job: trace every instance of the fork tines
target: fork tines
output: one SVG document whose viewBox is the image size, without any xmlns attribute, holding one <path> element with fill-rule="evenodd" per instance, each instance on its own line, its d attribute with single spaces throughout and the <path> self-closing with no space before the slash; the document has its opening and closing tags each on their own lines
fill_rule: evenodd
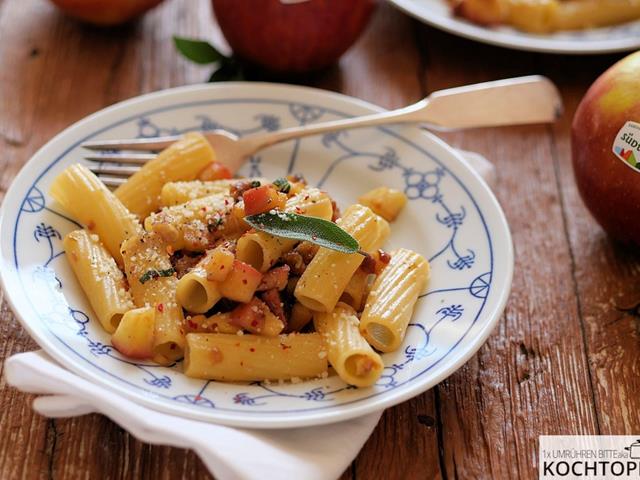
<svg viewBox="0 0 640 480">
<path fill-rule="evenodd" d="M 134 153 L 122 151 L 123 152 L 116 152 L 94 153 L 84 157 L 93 163 L 87 167 L 106 185 L 110 187 L 117 187 L 123 184 L 127 178 L 136 173 L 146 163 L 157 156 L 152 153 Z"/>
</svg>

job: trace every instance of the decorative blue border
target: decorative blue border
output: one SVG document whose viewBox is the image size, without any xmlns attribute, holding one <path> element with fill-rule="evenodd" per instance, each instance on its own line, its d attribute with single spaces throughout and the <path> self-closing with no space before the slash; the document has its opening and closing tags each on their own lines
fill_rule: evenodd
<svg viewBox="0 0 640 480">
<path fill-rule="evenodd" d="M 388 385 L 384 390 L 373 393 L 368 396 L 332 405 L 303 409 L 261 410 L 254 412 L 259 415 L 317 411 L 362 402 L 386 393 L 410 382 L 426 373 L 440 363 L 459 345 L 476 323 L 486 304 L 490 289 L 494 263 L 493 242 L 483 214 L 475 199 L 464 183 L 435 156 L 418 145 L 386 127 L 377 127 L 378 130 L 397 139 L 426 156 L 438 164 L 442 172 L 447 172 L 465 192 L 475 207 L 486 233 L 490 257 L 490 271 L 475 279 L 472 285 L 449 291 L 468 289 L 473 295 L 475 283 L 480 280 L 486 295 L 475 297 L 483 299 L 479 309 L 468 328 L 452 346 L 449 350 L 425 369 L 403 381 Z M 205 105 L 245 103 L 286 106 L 293 107 L 290 101 L 246 98 L 235 98 L 188 102 L 157 108 L 133 115 L 95 131 L 74 143 L 53 160 L 34 180 L 26 193 L 15 221 L 13 235 L 14 263 L 25 298 L 29 298 L 19 270 L 19 264 L 17 256 L 17 234 L 22 213 L 30 211 L 33 202 L 39 200 L 31 195 L 33 191 L 42 196 L 41 192 L 36 185 L 50 169 L 82 143 L 104 132 L 137 119 L 164 112 Z M 90 365 L 123 383 L 157 397 L 207 408 L 214 408 L 219 411 L 247 414 L 252 411 L 218 407 L 202 396 L 209 383 L 207 381 L 198 394 L 194 395 L 167 396 L 132 383 L 99 366 L 75 350 L 54 332 L 49 326 L 42 322 L 53 337 L 80 358 Z M 296 104 L 300 109 L 290 112 L 299 122 L 315 121 L 317 111 L 327 112 L 345 118 L 352 115 L 322 106 L 307 104 Z M 429 333 L 421 325 L 413 324 L 422 328 L 426 336 L 424 348 L 405 352 L 406 358 L 410 361 L 418 354 L 425 354 L 429 339 Z M 444 315 L 431 329 L 447 317 L 457 318 L 456 305 L 437 311 Z M 455 227 L 457 214 L 449 212 L 449 216 L 438 220 L 445 225 L 449 223 Z M 261 127 L 267 130 L 279 128 L 268 117 Z M 42 226 L 41 236 L 49 241 L 55 234 Z M 297 147 L 296 143 L 290 162 L 288 171 L 292 171 L 296 157 Z M 394 371 L 403 367 L 400 363 L 385 368 Z M 162 378 L 154 386 L 164 387 Z M 32 303 L 29 302 L 36 316 L 40 318 Z M 53 212 L 75 223 L 60 213 Z M 328 393 L 336 392 L 323 392 L 322 398 Z M 148 382 L 152 386 L 155 379 Z M 450 268 L 459 268 L 450 264 Z"/>
</svg>

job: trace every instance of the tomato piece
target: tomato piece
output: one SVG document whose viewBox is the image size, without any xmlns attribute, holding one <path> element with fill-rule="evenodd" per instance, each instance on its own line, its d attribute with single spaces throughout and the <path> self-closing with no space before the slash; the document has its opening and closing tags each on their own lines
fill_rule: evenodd
<svg viewBox="0 0 640 480">
<path fill-rule="evenodd" d="M 260 333 L 264 327 L 266 312 L 268 308 L 262 301 L 254 297 L 249 302 L 238 305 L 235 309 L 231 311 L 230 322 L 231 324 L 249 331 L 253 333 Z"/>
<path fill-rule="evenodd" d="M 246 303 L 250 301 L 262 279 L 262 274 L 250 265 L 236 259 L 233 263 L 231 271 L 227 276 L 224 281 L 219 284 L 219 289 L 222 296 L 235 301 Z"/>
<path fill-rule="evenodd" d="M 218 162 L 212 162 L 201 170 L 197 178 L 202 181 L 209 181 L 225 179 L 231 179 L 233 176 L 232 172 L 230 171 L 228 167 Z"/>
<path fill-rule="evenodd" d="M 246 215 L 253 215 L 267 212 L 273 209 L 278 209 L 282 210 L 286 204 L 287 196 L 284 194 L 275 190 L 272 185 L 265 185 L 254 188 L 248 190 L 243 193 L 244 207 Z"/>
</svg>

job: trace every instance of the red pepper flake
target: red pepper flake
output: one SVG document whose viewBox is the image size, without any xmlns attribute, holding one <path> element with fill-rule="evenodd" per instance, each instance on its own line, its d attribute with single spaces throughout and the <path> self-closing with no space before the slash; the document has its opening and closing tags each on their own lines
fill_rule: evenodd
<svg viewBox="0 0 640 480">
<path fill-rule="evenodd" d="M 284 350 L 292 348 L 290 347 L 292 346 L 288 346 L 284 344 L 281 344 L 281 348 Z"/>
<path fill-rule="evenodd" d="M 225 268 L 224 264 L 223 266 L 222 264 L 219 269 L 222 270 L 226 269 Z"/>
<path fill-rule="evenodd" d="M 248 283 L 247 280 L 248 279 L 244 279 L 243 278 L 242 283 L 246 285 Z"/>
<path fill-rule="evenodd" d="M 171 350 L 175 350 L 176 348 L 176 344 L 174 343 L 172 343 L 170 347 Z"/>
<path fill-rule="evenodd" d="M 255 352 L 255 348 L 253 347 L 252 346 L 249 350 L 251 351 L 249 352 Z"/>
<path fill-rule="evenodd" d="M 244 366 L 244 362 L 242 360 L 240 363 L 240 366 Z"/>
<path fill-rule="evenodd" d="M 92 219 L 87 225 L 88 229 L 90 230 L 94 230 L 96 226 L 95 222 Z"/>
<path fill-rule="evenodd" d="M 157 305 L 157 309 L 161 314 L 164 310 L 164 307 L 162 303 L 160 303 Z"/>
<path fill-rule="evenodd" d="M 188 320 L 188 326 L 192 329 L 197 329 L 198 325 L 194 322 L 190 320 Z"/>
<path fill-rule="evenodd" d="M 206 212 L 206 207 L 201 207 L 201 210 L 204 212 Z"/>
<path fill-rule="evenodd" d="M 256 320 L 252 320 L 251 325 L 253 327 L 257 327 L 258 323 L 258 321 Z"/>
</svg>

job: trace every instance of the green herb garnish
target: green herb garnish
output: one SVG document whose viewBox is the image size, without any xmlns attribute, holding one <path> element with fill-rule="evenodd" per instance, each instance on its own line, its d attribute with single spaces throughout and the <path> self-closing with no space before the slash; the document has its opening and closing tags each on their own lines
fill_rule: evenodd
<svg viewBox="0 0 640 480">
<path fill-rule="evenodd" d="M 205 41 L 174 36 L 173 39 L 176 47 L 180 53 L 193 62 L 200 64 L 208 64 L 217 62 L 222 60 L 225 57 L 218 51 L 212 45 Z"/>
<path fill-rule="evenodd" d="M 335 223 L 315 217 L 298 215 L 293 213 L 276 212 L 274 213 L 264 213 L 245 217 L 245 221 L 257 230 L 265 232 L 275 236 L 310 242 L 326 248 L 345 253 L 358 253 L 360 248 L 357 240 Z"/>
<path fill-rule="evenodd" d="M 286 178 L 281 177 L 273 181 L 273 185 L 281 192 L 287 194 L 290 192 L 291 186 L 289 182 Z"/>
<path fill-rule="evenodd" d="M 172 266 L 172 268 L 156 270 L 158 269 L 150 269 L 143 274 L 139 279 L 140 283 L 143 284 L 152 279 L 163 277 L 170 277 L 175 273 L 175 269 Z"/>
</svg>

